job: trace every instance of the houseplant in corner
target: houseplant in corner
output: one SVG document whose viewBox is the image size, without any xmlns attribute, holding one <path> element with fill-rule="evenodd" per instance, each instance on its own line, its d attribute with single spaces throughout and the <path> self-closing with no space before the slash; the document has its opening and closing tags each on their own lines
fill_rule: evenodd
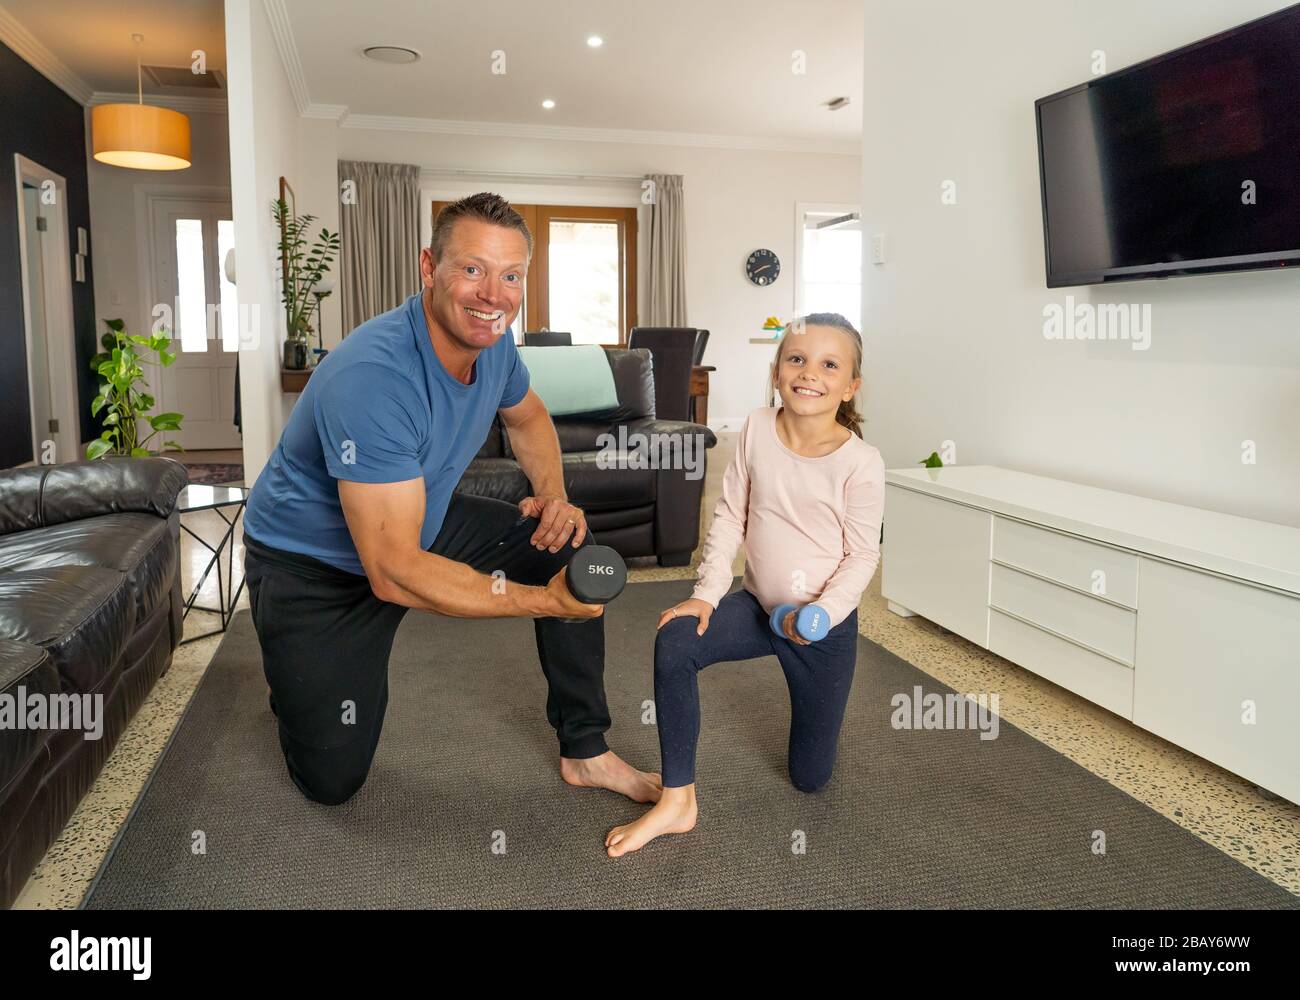
<svg viewBox="0 0 1300 1000">
<path fill-rule="evenodd" d="M 316 297 L 312 293 L 329 269 L 339 251 L 339 232 L 331 233 L 323 227 L 309 247 L 306 234 L 309 227 L 317 218 L 312 215 L 298 216 L 291 212 L 286 201 L 282 198 L 273 202 L 273 215 L 281 233 L 279 246 L 282 262 L 282 298 L 285 309 L 287 338 L 284 347 L 283 368 L 294 370 L 307 368 L 311 354 L 309 335 L 312 331 L 311 320 L 324 296 Z"/>
<path fill-rule="evenodd" d="M 104 350 L 91 360 L 91 367 L 103 381 L 91 406 L 92 416 L 104 411 L 102 422 L 105 428 L 99 438 L 88 444 L 86 457 L 91 460 L 107 456 L 145 457 L 158 454 L 147 446 L 159 432 L 180 430 L 183 414 L 169 412 L 148 416 L 156 401 L 149 393 L 142 362 L 150 361 L 148 355 L 155 354 L 161 367 L 171 366 L 177 356 L 168 351 L 172 339 L 165 333 L 157 332 L 148 337 L 126 334 L 122 319 L 106 320 L 109 331 L 102 339 Z M 163 441 L 161 450 L 183 450 L 174 441 Z M 141 421 L 147 422 L 152 431 L 141 438 Z"/>
</svg>

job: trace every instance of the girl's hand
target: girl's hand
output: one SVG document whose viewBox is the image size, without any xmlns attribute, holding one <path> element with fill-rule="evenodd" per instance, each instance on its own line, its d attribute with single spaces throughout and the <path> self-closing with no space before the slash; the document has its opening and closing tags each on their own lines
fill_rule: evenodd
<svg viewBox="0 0 1300 1000">
<path fill-rule="evenodd" d="M 703 635 L 708 626 L 711 615 L 714 609 L 712 605 L 700 599 L 691 598 L 672 607 L 662 612 L 657 626 L 657 630 L 662 628 L 667 622 L 680 617 L 696 617 L 700 620 L 697 629 L 697 635 Z"/>
<path fill-rule="evenodd" d="M 785 637 L 791 641 L 799 645 L 810 645 L 810 641 L 800 636 L 796 630 L 795 626 L 797 618 L 798 608 L 789 612 L 782 621 L 782 627 Z"/>
</svg>

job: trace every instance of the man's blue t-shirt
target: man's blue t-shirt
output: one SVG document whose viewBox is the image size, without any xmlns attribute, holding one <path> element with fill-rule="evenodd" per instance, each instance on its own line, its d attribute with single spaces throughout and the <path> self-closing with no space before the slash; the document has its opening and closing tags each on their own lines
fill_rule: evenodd
<svg viewBox="0 0 1300 1000">
<path fill-rule="evenodd" d="M 445 370 L 430 340 L 419 293 L 395 309 L 358 326 L 315 370 L 289 418 L 278 444 L 252 490 L 246 509 L 246 534 L 261 545 L 306 555 L 356 574 L 365 574 L 339 502 L 337 480 L 365 483 L 388 483 L 423 478 L 426 489 L 426 507 L 420 542 L 426 550 L 438 536 L 453 490 L 486 438 L 497 410 L 519 404 L 529 388 L 529 377 L 509 330 L 475 358 L 469 385 L 459 382 Z"/>
</svg>

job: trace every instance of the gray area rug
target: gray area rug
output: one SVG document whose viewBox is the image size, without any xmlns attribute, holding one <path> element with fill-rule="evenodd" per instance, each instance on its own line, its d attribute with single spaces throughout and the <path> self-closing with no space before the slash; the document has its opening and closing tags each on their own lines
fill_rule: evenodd
<svg viewBox="0 0 1300 1000">
<path fill-rule="evenodd" d="M 1296 908 L 1300 900 L 1004 721 L 994 741 L 972 730 L 894 730 L 890 698 L 920 685 L 926 693 L 950 690 L 863 638 L 835 776 L 821 793 L 806 796 L 789 785 L 785 768 L 789 698 L 775 658 L 712 666 L 701 676 L 703 726 L 697 774 L 702 816 L 694 833 L 658 840 L 639 853 L 613 861 L 602 852 L 604 834 L 646 808 L 604 791 L 571 788 L 559 780 L 555 739 L 544 718 L 545 689 L 528 620 L 466 621 L 409 613 L 394 645 L 387 721 L 368 783 L 348 804 L 329 808 L 303 800 L 285 773 L 250 617 L 238 615 L 84 905 L 90 908 L 561 907 Z M 607 686 L 614 723 L 610 746 L 639 767 L 658 769 L 657 730 L 640 720 L 652 694 L 653 630 L 660 610 L 690 595 L 690 581 L 633 584 L 607 611 Z M 1092 852 L 1097 830 L 1105 832 L 1106 854 Z M 192 851 L 201 830 L 207 853 Z"/>
</svg>

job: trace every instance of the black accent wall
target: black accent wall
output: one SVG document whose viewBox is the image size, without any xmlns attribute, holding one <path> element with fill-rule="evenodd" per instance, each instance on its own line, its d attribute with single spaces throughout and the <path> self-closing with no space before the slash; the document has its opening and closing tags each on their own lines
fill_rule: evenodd
<svg viewBox="0 0 1300 1000">
<path fill-rule="evenodd" d="M 0 43 L 0 469 L 33 459 L 24 322 L 17 197 L 13 154 L 19 153 L 66 178 L 69 258 L 66 265 L 72 275 L 78 225 L 90 232 L 85 135 L 85 109 L 4 45 Z M 85 441 L 99 433 L 88 411 L 97 383 L 88 363 L 96 351 L 92 248 L 92 254 L 86 259 L 84 284 L 71 280 L 75 332 L 81 435 Z M 74 457 L 59 455 L 59 461 Z"/>
</svg>

